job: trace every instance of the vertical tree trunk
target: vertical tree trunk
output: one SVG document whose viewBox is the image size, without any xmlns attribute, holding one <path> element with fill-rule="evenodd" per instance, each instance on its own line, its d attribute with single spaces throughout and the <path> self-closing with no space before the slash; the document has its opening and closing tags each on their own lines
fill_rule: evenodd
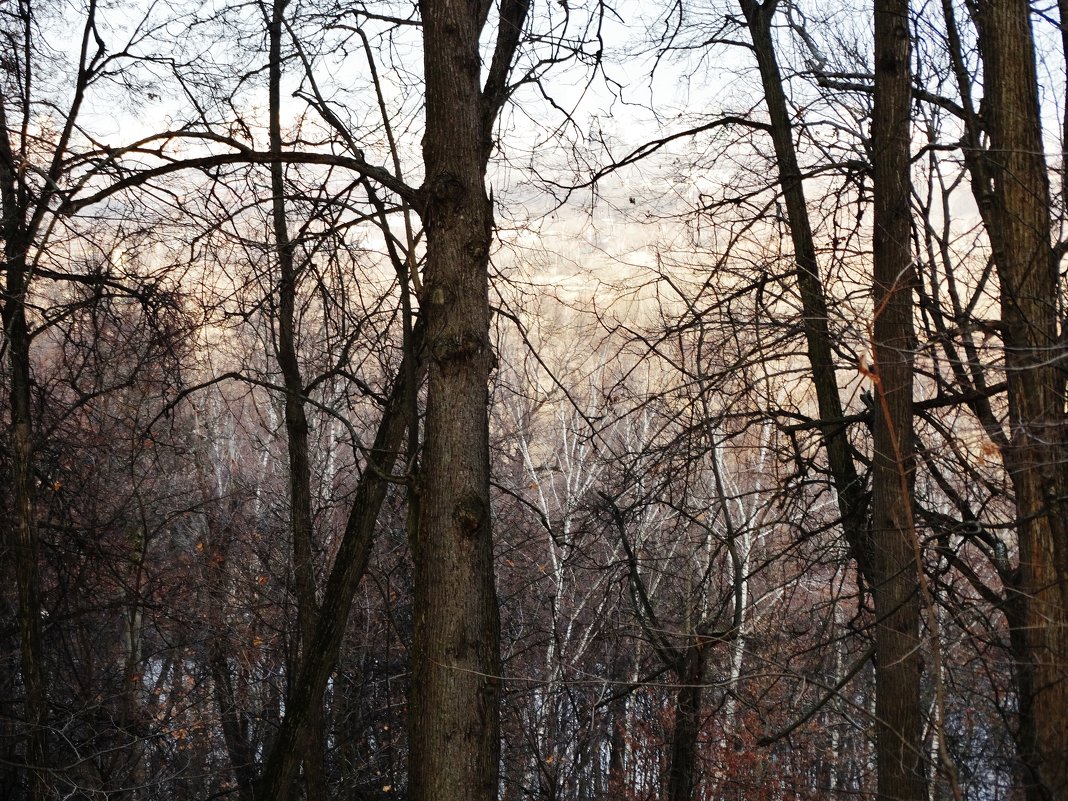
<svg viewBox="0 0 1068 801">
<path fill-rule="evenodd" d="M 882 798 L 919 799 L 925 795 L 921 756 L 922 719 L 919 695 L 919 580 L 911 512 L 912 352 L 914 347 L 909 209 L 909 118 L 910 78 L 907 2 L 876 2 L 876 109 L 872 127 L 876 177 L 874 357 L 877 363 L 879 404 L 875 417 L 873 532 L 864 532 L 864 495 L 842 430 L 829 426 L 824 430 L 824 442 L 840 505 L 844 532 L 864 577 L 873 588 L 878 622 L 879 665 L 876 702 L 879 791 Z M 809 356 L 821 419 L 832 421 L 842 418 L 842 409 L 831 353 L 827 311 L 786 101 L 771 34 L 771 20 L 777 1 L 739 0 L 753 40 L 764 91 L 795 254 Z"/>
<path fill-rule="evenodd" d="M 1060 189 L 1062 208 L 1068 208 L 1068 105 L 1066 105 L 1062 113 L 1060 134 L 1061 150 L 1061 158 L 1059 166 L 1061 175 L 1061 185 Z M 1058 0 L 1058 13 L 1060 25 L 1061 41 L 1061 56 L 1068 64 L 1068 0 Z M 1068 75 L 1066 75 L 1066 85 L 1068 85 Z"/>
<path fill-rule="evenodd" d="M 4 304 L 4 329 L 8 345 L 11 374 L 11 475 L 15 512 L 14 518 L 5 525 L 6 540 L 15 558 L 24 706 L 23 712 L 26 729 L 27 797 L 33 801 L 44 801 L 48 794 L 45 779 L 46 753 L 46 702 L 42 639 L 38 541 L 33 490 L 33 458 L 29 338 L 24 306 L 26 286 L 23 280 L 24 269 L 16 264 L 22 260 L 20 255 L 8 261 L 7 297 Z"/>
<path fill-rule="evenodd" d="M 681 656 L 677 671 L 679 686 L 676 695 L 674 732 L 672 738 L 672 749 L 668 775 L 667 801 L 692 801 L 696 774 L 697 747 L 699 736 L 705 647 L 700 635 L 694 634 Z"/>
<path fill-rule="evenodd" d="M 278 294 L 277 357 L 285 388 L 285 424 L 289 462 L 290 532 L 292 539 L 298 623 L 299 665 L 314 639 L 317 615 L 316 590 L 313 556 L 314 537 L 312 524 L 309 446 L 309 429 L 304 400 L 304 389 L 297 350 L 295 315 L 298 275 L 286 217 L 284 166 L 280 161 L 270 164 L 272 195 L 272 221 L 279 275 Z M 280 82 L 282 71 L 281 43 L 284 14 L 289 0 L 273 0 L 269 28 L 269 144 L 272 153 L 282 154 Z M 326 798 L 324 717 L 321 700 L 311 712 L 306 739 L 302 744 L 305 785 L 309 798 Z M 298 671 L 294 670 L 289 680 L 296 681 Z"/>
<path fill-rule="evenodd" d="M 47 714 L 41 618 L 38 533 L 35 519 L 31 387 L 30 336 L 26 313 L 28 282 L 27 250 L 29 246 L 25 220 L 27 195 L 18 178 L 19 167 L 10 142 L 5 98 L 0 94 L 0 202 L 3 206 L 0 227 L 4 242 L 6 282 L 0 308 L 8 353 L 11 380 L 10 403 L 11 481 L 14 515 L 3 527 L 4 540 L 14 557 L 17 589 L 26 748 L 24 753 L 27 766 L 27 797 L 33 801 L 43 801 L 48 796 L 46 777 Z"/>
<path fill-rule="evenodd" d="M 492 129 L 498 113 L 509 93 L 508 78 L 529 7 L 529 0 L 501 0 L 497 38 L 484 89 L 481 80 L 480 35 L 491 6 L 465 0 L 421 0 L 427 115 L 422 151 L 425 171 L 421 210 L 427 245 L 421 312 L 426 324 L 428 387 L 418 518 L 412 537 L 415 588 L 411 691 L 409 703 L 409 796 L 414 801 L 460 798 L 489 801 L 497 796 L 499 752 L 500 623 L 495 589 L 489 496 L 488 379 L 495 360 L 489 337 L 488 265 L 493 226 L 492 205 L 485 188 L 485 172 L 492 149 Z"/>
<path fill-rule="evenodd" d="M 876 618 L 876 742 L 878 770 L 878 797 L 887 801 L 919 801 L 926 798 L 921 697 L 920 608 L 918 543 L 912 517 L 913 429 L 912 397 L 915 342 L 912 293 L 915 280 L 910 242 L 910 113 L 911 89 L 908 0 L 875 0 L 875 88 L 872 136 L 874 183 L 873 343 L 875 406 L 873 414 L 872 585 Z"/>
<path fill-rule="evenodd" d="M 488 262 L 493 222 L 491 204 L 483 184 L 488 153 L 484 138 L 479 43 L 483 21 L 477 4 L 458 0 L 422 0 L 426 92 L 426 128 L 423 141 L 425 173 L 423 218 L 428 246 L 421 309 L 427 325 L 428 389 L 418 522 L 412 544 L 415 583 L 410 726 L 409 794 L 412 801 L 451 799 L 487 801 L 496 798 L 499 751 L 499 615 L 494 583 L 493 550 L 489 500 L 488 381 L 494 357 L 489 337 Z"/>
<path fill-rule="evenodd" d="M 998 230 L 991 236 L 1000 285 L 1011 442 L 1004 456 L 1016 496 L 1020 570 L 1012 606 L 1018 607 L 1012 639 L 1023 648 L 1017 671 L 1020 695 L 1020 728 L 1018 743 L 1028 777 L 1029 797 L 1060 799 L 1068 797 L 1068 508 L 1068 466 L 1065 462 L 1065 411 L 1064 380 L 1059 363 L 1064 351 L 1058 340 L 1059 278 L 1050 245 L 1051 206 L 1040 119 L 1034 49 L 1029 4 L 1023 0 L 983 0 L 974 6 L 984 67 L 985 117 L 990 146 L 985 160 L 991 182 L 977 193 L 990 203 L 990 221 Z"/>
</svg>

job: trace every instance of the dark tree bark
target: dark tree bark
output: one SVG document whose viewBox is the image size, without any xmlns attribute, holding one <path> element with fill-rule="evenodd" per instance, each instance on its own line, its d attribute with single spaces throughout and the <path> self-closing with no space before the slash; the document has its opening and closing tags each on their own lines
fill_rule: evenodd
<svg viewBox="0 0 1068 801">
<path fill-rule="evenodd" d="M 768 112 L 779 181 L 785 202 L 797 273 L 807 351 L 820 419 L 824 421 L 821 430 L 832 480 L 838 499 L 844 534 L 863 573 L 869 569 L 870 559 L 866 515 L 867 498 L 849 449 L 846 427 L 839 422 L 844 415 L 834 360 L 827 304 L 800 169 L 794 144 L 794 130 L 772 36 L 772 22 L 779 0 L 739 0 L 753 43 Z"/>
<path fill-rule="evenodd" d="M 489 336 L 488 263 L 493 227 L 492 204 L 485 190 L 485 173 L 492 146 L 492 127 L 507 93 L 507 78 L 527 12 L 527 0 L 505 0 L 502 4 L 497 42 L 484 91 L 480 84 L 480 36 L 490 7 L 464 0 L 425 0 L 421 1 L 426 89 L 426 125 L 423 143 L 425 177 L 422 214 L 427 244 L 421 311 L 427 325 L 428 391 L 417 528 L 412 538 L 415 583 L 410 726 L 409 795 L 415 801 L 461 798 L 489 801 L 497 796 L 499 751 L 499 615 L 495 590 L 489 492 L 488 379 L 495 360 Z"/>
<path fill-rule="evenodd" d="M 667 801 L 692 801 L 696 776 L 697 750 L 700 730 L 705 654 L 705 638 L 695 634 L 679 656 L 681 662 L 676 669 L 679 685 L 676 695 L 675 716 L 675 725 L 672 737 L 672 748 L 668 776 Z"/>
<path fill-rule="evenodd" d="M 1030 7 L 1024 0 L 984 1 L 972 5 L 984 67 L 984 121 L 990 145 L 978 168 L 972 170 L 973 188 L 985 216 L 1001 288 L 1002 332 L 1008 390 L 1010 442 L 1003 455 L 1016 497 L 1020 569 L 1009 606 L 1014 650 L 1018 650 L 1019 720 L 1018 742 L 1030 798 L 1057 799 L 1068 797 L 1068 608 L 1068 466 L 1065 459 L 1066 422 L 1062 343 L 1058 339 L 1059 270 L 1050 244 L 1051 208 L 1048 176 L 1043 147 Z"/>
<path fill-rule="evenodd" d="M 17 590 L 21 659 L 21 673 L 24 696 L 23 710 L 26 745 L 24 755 L 27 766 L 27 797 L 36 801 L 47 796 L 45 777 L 47 716 L 42 641 L 38 535 L 34 501 L 30 337 L 26 308 L 29 279 L 27 256 L 30 238 L 26 226 L 27 194 L 19 179 L 18 161 L 9 139 L 5 97 L 0 96 L 0 199 L 3 205 L 2 229 L 6 279 L 1 311 L 10 369 L 10 398 L 11 484 L 14 515 L 3 527 L 4 543 L 14 557 Z"/>
<path fill-rule="evenodd" d="M 256 798 L 262 801 L 281 801 L 288 797 L 314 727 L 318 725 L 318 711 L 331 673 L 334 669 L 351 610 L 353 598 L 369 561 L 376 522 L 409 425 L 409 400 L 424 372 L 421 359 L 410 369 L 407 355 L 401 365 L 355 494 L 340 546 L 324 590 L 313 638 L 304 653 L 292 692 L 287 700 L 286 713 L 277 736 L 271 746 L 256 786 Z M 413 354 L 422 353 L 422 326 L 417 326 L 413 335 Z"/>
<path fill-rule="evenodd" d="M 13 519 L 4 522 L 0 535 L 14 558 L 16 578 L 23 692 L 27 797 L 33 801 L 41 801 L 52 796 L 48 759 L 48 696 L 43 648 L 39 540 L 35 506 L 33 381 L 31 352 L 32 330 L 28 317 L 35 252 L 43 247 L 51 228 L 48 224 L 71 154 L 69 150 L 84 96 L 105 49 L 97 32 L 96 1 L 88 0 L 67 109 L 38 95 L 37 75 L 43 46 L 37 42 L 38 27 L 30 3 L 20 3 L 5 12 L 11 27 L 5 39 L 5 80 L 0 82 L 0 236 L 3 240 L 3 283 L 0 308 L 10 372 L 10 413 L 9 428 Z M 52 124 L 42 137 L 35 112 L 47 107 Z"/>
<path fill-rule="evenodd" d="M 70 100 L 66 109 L 39 87 L 40 73 L 48 74 L 52 66 L 43 64 L 51 56 L 46 44 L 38 42 L 39 22 L 30 3 L 18 3 L 5 10 L 5 78 L 0 83 L 0 237 L 3 241 L 3 281 L 0 308 L 10 379 L 10 418 L 7 422 L 10 446 L 10 480 L 13 515 L 1 525 L 0 536 L 14 558 L 21 660 L 26 797 L 36 801 L 54 796 L 48 756 L 48 692 L 43 640 L 39 537 L 35 493 L 35 425 L 33 401 L 32 327 L 27 311 L 32 305 L 31 285 L 39 252 L 48 247 L 56 198 L 65 196 L 60 188 L 72 161 L 71 145 L 84 97 L 104 54 L 104 44 L 97 30 L 96 0 L 89 0 L 86 6 L 69 91 L 55 95 Z M 42 126 L 41 112 L 47 116 L 48 123 Z"/>
<path fill-rule="evenodd" d="M 424 138 L 427 255 L 422 312 L 426 318 L 429 379 L 418 521 L 412 544 L 415 572 L 414 625 L 410 709 L 409 795 L 415 801 L 451 798 L 494 799 L 497 791 L 499 709 L 499 621 L 494 579 L 489 494 L 487 383 L 493 360 L 490 340 L 487 267 L 492 230 L 492 208 L 484 187 L 485 151 L 482 135 L 479 43 L 481 22 L 476 4 L 454 0 L 428 0 L 422 3 L 426 84 L 426 130 Z"/>
<path fill-rule="evenodd" d="M 827 310 L 793 137 L 793 130 L 770 29 L 777 1 L 739 0 L 752 38 L 768 108 L 772 135 L 798 271 L 807 346 L 830 471 L 838 497 L 843 529 L 863 576 L 874 592 L 877 619 L 877 756 L 880 797 L 916 800 L 925 794 L 921 757 L 922 721 L 919 693 L 920 682 L 918 565 L 915 558 L 916 537 L 911 515 L 912 355 L 914 349 L 909 204 L 909 123 L 910 81 L 907 1 L 876 4 L 876 108 L 872 126 L 876 176 L 874 357 L 876 361 L 875 460 L 873 470 L 872 531 L 866 530 L 866 500 L 842 425 L 843 412 L 833 360 Z"/>
<path fill-rule="evenodd" d="M 278 309 L 276 351 L 285 389 L 284 414 L 289 467 L 290 533 L 292 540 L 298 631 L 298 665 L 314 640 L 318 613 L 313 555 L 314 547 L 311 501 L 311 477 L 309 451 L 309 427 L 304 400 L 304 387 L 297 350 L 295 313 L 299 275 L 286 217 L 284 165 L 278 160 L 270 165 L 272 197 L 272 223 L 279 275 L 277 302 Z M 280 85 L 282 74 L 281 41 L 287 0 L 274 0 L 270 10 L 268 67 L 269 87 L 269 145 L 272 153 L 282 154 Z M 324 729 L 321 703 L 312 711 L 305 745 L 303 774 L 308 798 L 326 798 Z"/>
<path fill-rule="evenodd" d="M 1059 165 L 1061 176 L 1061 194 L 1062 214 L 1068 213 L 1068 105 L 1062 112 L 1061 128 L 1060 132 L 1061 138 L 1061 160 Z M 1058 0 L 1058 14 L 1060 23 L 1061 45 L 1061 58 L 1068 58 L 1068 0 Z"/>
<path fill-rule="evenodd" d="M 17 590 L 23 694 L 27 798 L 40 801 L 47 797 L 46 769 L 47 715 L 42 639 L 38 536 L 35 510 L 33 464 L 33 431 L 31 397 L 30 335 L 26 315 L 26 297 L 28 290 L 27 243 L 17 200 L 16 175 L 0 98 L 0 190 L 3 194 L 4 217 L 3 222 L 6 280 L 1 310 L 11 375 L 10 400 L 11 482 L 14 516 L 3 525 L 4 544 L 14 557 Z"/>
<path fill-rule="evenodd" d="M 908 0 L 875 0 L 875 74 L 872 143 L 874 186 L 873 301 L 873 383 L 875 406 L 873 413 L 872 588 L 876 618 L 876 744 L 879 798 L 888 801 L 920 801 L 927 797 L 922 757 L 923 727 L 920 687 L 922 667 L 919 635 L 921 562 L 912 511 L 913 455 L 913 367 L 915 346 L 913 296 L 915 277 L 911 251 L 910 186 L 910 118 L 911 82 Z"/>
</svg>

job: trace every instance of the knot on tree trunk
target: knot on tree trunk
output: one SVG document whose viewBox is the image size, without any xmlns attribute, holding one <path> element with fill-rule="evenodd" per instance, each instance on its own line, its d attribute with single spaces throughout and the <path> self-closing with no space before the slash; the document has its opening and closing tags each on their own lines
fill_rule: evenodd
<svg viewBox="0 0 1068 801">
<path fill-rule="evenodd" d="M 486 516 L 486 507 L 481 498 L 473 494 L 461 498 L 454 507 L 453 516 L 461 531 L 468 536 L 474 536 L 481 526 Z"/>
</svg>

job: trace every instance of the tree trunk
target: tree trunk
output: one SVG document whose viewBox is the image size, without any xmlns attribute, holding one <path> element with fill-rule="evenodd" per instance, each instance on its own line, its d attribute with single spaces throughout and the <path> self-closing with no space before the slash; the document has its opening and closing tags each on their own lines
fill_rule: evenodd
<svg viewBox="0 0 1068 801">
<path fill-rule="evenodd" d="M 769 113 L 771 131 L 795 255 L 809 357 L 820 417 L 827 422 L 822 432 L 840 508 L 843 530 L 861 572 L 873 589 L 878 620 L 876 638 L 880 649 L 877 712 L 879 793 L 884 798 L 919 799 L 925 795 L 921 757 L 922 720 L 919 693 L 919 578 L 911 511 L 912 353 L 914 348 L 909 208 L 909 114 L 910 82 L 907 2 L 876 2 L 876 109 L 872 127 L 876 176 L 874 356 L 878 370 L 873 505 L 874 532 L 865 531 L 864 494 L 840 419 L 843 415 L 827 322 L 828 312 L 793 137 L 793 130 L 770 28 L 777 1 L 739 0 L 752 38 Z"/>
<path fill-rule="evenodd" d="M 495 361 L 489 337 L 488 264 L 493 227 L 492 204 L 485 190 L 485 172 L 493 145 L 492 132 L 496 117 L 509 93 L 508 77 L 529 7 L 529 0 L 501 0 L 497 38 L 484 89 L 481 85 L 480 37 L 490 6 L 458 0 L 421 1 L 427 117 L 423 141 L 424 179 L 421 214 L 426 234 L 426 264 L 421 299 L 428 353 L 428 387 L 417 523 L 412 535 L 414 578 L 412 680 L 409 704 L 409 797 L 415 801 L 461 798 L 489 801 L 497 796 L 499 752 L 500 623 L 495 589 L 489 491 L 488 378 Z"/>
<path fill-rule="evenodd" d="M 1014 592 L 1019 610 L 1013 640 L 1023 646 L 1022 663 L 1017 666 L 1020 714 L 1018 743 L 1028 779 L 1030 796 L 1053 800 L 1068 797 L 1068 589 L 1068 466 L 1065 462 L 1065 416 L 1064 378 L 1059 365 L 1063 349 L 1058 340 L 1058 271 L 1050 245 L 1051 208 L 1049 184 L 1043 149 L 1030 6 L 1022 0 L 985 0 L 974 5 L 984 67 L 985 115 L 989 146 L 985 160 L 991 183 L 976 193 L 989 199 L 991 223 L 997 230 L 994 256 L 1000 283 L 1011 442 L 1004 455 L 1016 497 L 1019 546 L 1019 580 Z"/>
<path fill-rule="evenodd" d="M 231 673 L 224 651 L 225 645 L 219 632 L 213 632 L 209 657 L 215 701 L 219 714 L 224 743 L 234 775 L 239 801 L 254 801 L 255 768 L 253 756 L 241 720 L 241 714 L 236 701 Z"/>
<path fill-rule="evenodd" d="M 409 792 L 412 801 L 466 798 L 472 801 L 489 801 L 496 797 L 499 754 L 499 616 L 495 591 L 489 496 L 488 421 L 488 381 L 494 358 L 489 337 L 488 260 L 493 222 L 491 204 L 483 185 L 488 152 L 483 138 L 479 45 L 482 23 L 477 5 L 453 0 L 423 0 L 422 7 L 426 88 L 426 130 L 424 135 L 426 262 L 421 309 L 427 324 L 428 387 L 418 524 L 412 542 L 415 582 L 410 725 Z"/>
<path fill-rule="evenodd" d="M 395 384 L 385 409 L 365 468 L 358 485 L 335 562 L 326 583 L 312 641 L 304 652 L 293 690 L 287 700 L 285 715 L 277 736 L 271 746 L 255 791 L 258 801 L 281 801 L 287 797 L 302 760 L 310 730 L 317 725 L 316 710 L 321 710 L 323 694 L 336 662 L 351 610 L 352 600 L 368 564 L 377 518 L 389 484 L 388 477 L 393 470 L 408 428 L 409 400 L 423 374 L 422 360 L 417 357 L 416 367 L 410 370 L 407 355 L 399 368 Z M 413 335 L 413 354 L 422 353 L 422 326 L 417 326 Z"/>
<path fill-rule="evenodd" d="M 8 346 L 12 379 L 11 390 L 11 469 L 15 516 L 5 527 L 7 543 L 15 559 L 25 724 L 26 730 L 27 797 L 33 801 L 43 801 L 48 795 L 45 779 L 46 753 L 46 704 L 42 638 L 38 542 L 33 491 L 33 446 L 32 442 L 29 340 L 24 305 L 26 287 L 20 275 L 25 272 L 8 259 L 8 297 L 4 305 L 4 328 Z"/>
<path fill-rule="evenodd" d="M 27 796 L 32 801 L 43 801 L 48 795 L 46 775 L 47 712 L 42 638 L 38 540 L 34 496 L 30 340 L 26 311 L 28 287 L 27 251 L 29 242 L 25 226 L 25 206 L 22 202 L 15 156 L 9 140 L 5 98 L 0 94 L 0 195 L 6 278 L 1 311 L 11 373 L 10 402 L 11 481 L 14 515 L 3 527 L 4 540 L 14 557 L 17 589 L 24 710 Z"/>
<path fill-rule="evenodd" d="M 286 218 L 284 166 L 280 161 L 270 164 L 272 195 L 272 221 L 279 275 L 276 353 L 285 388 L 285 425 L 289 463 L 290 532 L 292 540 L 298 626 L 298 665 L 314 639 L 317 615 L 316 590 L 313 555 L 314 538 L 311 504 L 311 477 L 309 453 L 309 429 L 304 400 L 304 388 L 297 351 L 295 314 L 298 274 Z M 281 43 L 284 13 L 289 0 L 273 0 L 269 27 L 269 144 L 272 153 L 282 153 L 280 86 L 282 70 Z M 308 798 L 326 798 L 324 717 L 321 702 L 311 712 L 303 761 L 306 790 Z"/>
<path fill-rule="evenodd" d="M 739 0 L 753 43 L 768 112 L 780 186 L 783 192 L 797 272 L 807 350 L 820 419 L 826 422 L 821 429 L 832 480 L 837 494 L 844 535 L 862 571 L 868 571 L 870 545 L 865 523 L 866 500 L 863 486 L 850 453 L 846 427 L 839 422 L 843 414 L 828 322 L 829 316 L 794 140 L 793 126 L 772 36 L 772 21 L 778 0 Z"/>
<path fill-rule="evenodd" d="M 922 801 L 927 798 L 923 762 L 923 724 L 920 688 L 922 667 L 920 651 L 920 570 L 919 547 L 912 514 L 913 444 L 913 365 L 915 346 L 912 293 L 915 280 L 911 251 L 910 188 L 910 112 L 911 94 L 910 39 L 907 0 L 875 0 L 875 86 L 872 140 L 874 179 L 873 345 L 875 409 L 873 413 L 872 588 L 876 618 L 876 747 L 878 771 L 878 797 L 887 801 Z"/>
<path fill-rule="evenodd" d="M 689 645 L 682 654 L 677 675 L 679 686 L 676 696 L 674 732 L 672 738 L 672 749 L 668 778 L 667 801 L 692 801 L 695 782 L 704 668 L 704 646 L 699 635 L 693 635 Z"/>
</svg>

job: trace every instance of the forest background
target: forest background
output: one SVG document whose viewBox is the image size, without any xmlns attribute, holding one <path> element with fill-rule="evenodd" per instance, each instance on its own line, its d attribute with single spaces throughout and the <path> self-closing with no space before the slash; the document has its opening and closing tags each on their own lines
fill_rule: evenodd
<svg viewBox="0 0 1068 801">
<path fill-rule="evenodd" d="M 0 799 L 661 799 L 1061 800 L 1068 797 L 1068 446 L 1064 285 L 1067 0 L 876 0 L 873 5 L 796 0 L 618 3 L 571 0 L 423 0 L 420 4 L 291 0 L 162 4 L 0 1 L 0 237 L 3 241 L 0 450 Z"/>
</svg>

